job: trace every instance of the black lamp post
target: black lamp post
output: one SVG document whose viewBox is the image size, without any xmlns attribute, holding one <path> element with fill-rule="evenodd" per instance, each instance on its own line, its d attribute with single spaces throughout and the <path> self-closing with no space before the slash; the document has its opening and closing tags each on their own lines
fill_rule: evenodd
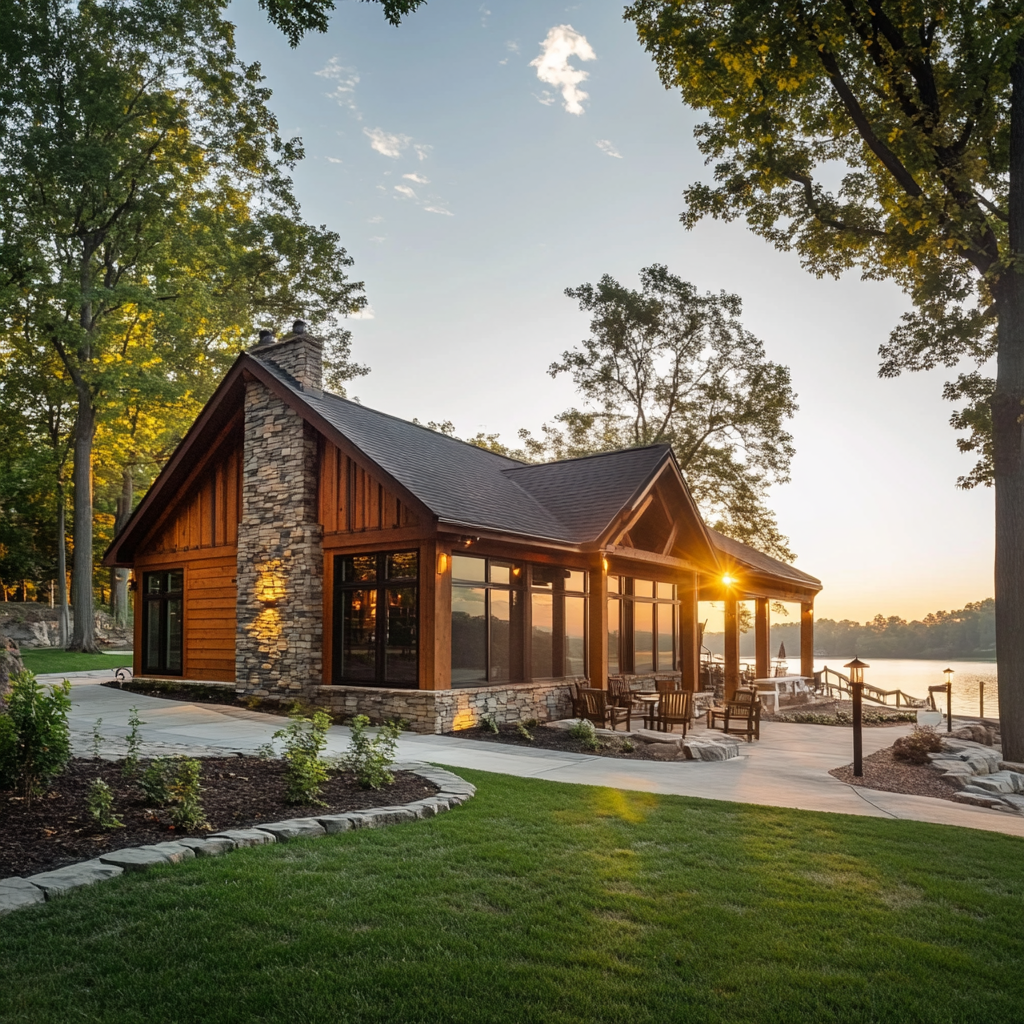
<svg viewBox="0 0 1024 1024">
<path fill-rule="evenodd" d="M 946 705 L 947 733 L 951 733 L 952 729 L 951 700 L 951 677 L 954 672 L 950 667 L 944 670 L 946 693 Z"/>
<path fill-rule="evenodd" d="M 858 778 L 863 776 L 862 733 L 862 696 L 864 680 L 864 669 L 870 666 L 856 658 L 844 666 L 848 669 L 853 701 L 853 751 L 854 755 L 853 770 L 853 775 Z"/>
</svg>

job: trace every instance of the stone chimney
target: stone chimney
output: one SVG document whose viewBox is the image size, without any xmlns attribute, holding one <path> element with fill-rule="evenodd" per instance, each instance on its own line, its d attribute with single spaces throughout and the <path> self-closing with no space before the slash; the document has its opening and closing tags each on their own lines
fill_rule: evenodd
<svg viewBox="0 0 1024 1024">
<path fill-rule="evenodd" d="M 307 333 L 305 321 L 299 319 L 294 321 L 291 332 L 279 340 L 275 340 L 273 333 L 267 330 L 261 330 L 258 344 L 249 351 L 251 355 L 271 363 L 288 374 L 305 388 L 318 391 L 322 390 L 323 345 L 321 340 Z"/>
</svg>

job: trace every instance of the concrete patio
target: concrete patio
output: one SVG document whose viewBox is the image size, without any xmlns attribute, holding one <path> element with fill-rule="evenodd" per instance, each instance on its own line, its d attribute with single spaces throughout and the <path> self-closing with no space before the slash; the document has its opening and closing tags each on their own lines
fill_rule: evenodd
<svg viewBox="0 0 1024 1024">
<path fill-rule="evenodd" d="M 928 798 L 880 792 L 847 785 L 828 775 L 828 770 L 851 761 L 850 730 L 811 725 L 763 722 L 760 742 L 741 745 L 741 757 L 721 762 L 672 762 L 632 761 L 556 751 L 491 744 L 449 736 L 403 734 L 399 744 L 399 758 L 555 781 L 820 811 L 948 824 L 1024 836 L 1024 816 Z M 93 726 L 100 717 L 107 755 L 123 755 L 130 707 L 138 707 L 147 754 L 209 754 L 250 753 L 272 740 L 273 733 L 285 723 L 281 717 L 227 706 L 183 703 L 126 692 L 100 685 L 113 676 L 107 671 L 38 677 L 42 683 L 68 678 L 73 683 L 71 725 L 76 753 L 86 755 L 91 751 Z M 869 755 L 910 731 L 909 726 L 864 729 L 864 754 Z M 333 725 L 328 736 L 328 752 L 340 754 L 348 745 L 349 729 Z"/>
</svg>

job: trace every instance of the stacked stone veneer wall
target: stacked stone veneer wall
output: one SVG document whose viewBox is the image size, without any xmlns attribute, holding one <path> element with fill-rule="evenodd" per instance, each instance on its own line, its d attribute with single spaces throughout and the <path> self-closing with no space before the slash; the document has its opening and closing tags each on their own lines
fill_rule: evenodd
<svg viewBox="0 0 1024 1024">
<path fill-rule="evenodd" d="M 340 718 L 348 719 L 358 714 L 366 715 L 375 724 L 390 720 L 404 720 L 413 732 L 439 734 L 470 728 L 478 724 L 483 717 L 493 715 L 497 722 L 502 723 L 533 719 L 546 722 L 571 716 L 570 684 L 582 680 L 572 679 L 512 685 L 502 684 L 480 687 L 430 691 L 422 690 L 322 685 L 307 687 L 301 695 L 302 702 L 324 707 Z M 284 697 L 284 691 L 273 696 Z"/>
<path fill-rule="evenodd" d="M 241 692 L 261 696 L 294 697 L 322 677 L 322 528 L 317 520 L 317 437 L 301 417 L 258 381 L 250 381 L 246 388 L 242 508 L 238 539 L 237 583 L 236 686 Z"/>
</svg>

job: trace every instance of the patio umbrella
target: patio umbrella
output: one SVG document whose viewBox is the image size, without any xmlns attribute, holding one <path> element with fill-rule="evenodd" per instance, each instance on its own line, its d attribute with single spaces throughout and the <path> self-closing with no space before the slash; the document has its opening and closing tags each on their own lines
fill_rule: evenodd
<svg viewBox="0 0 1024 1024">
<path fill-rule="evenodd" d="M 777 660 L 782 661 L 786 661 L 786 652 L 784 642 L 781 642 L 780 645 Z"/>
</svg>

